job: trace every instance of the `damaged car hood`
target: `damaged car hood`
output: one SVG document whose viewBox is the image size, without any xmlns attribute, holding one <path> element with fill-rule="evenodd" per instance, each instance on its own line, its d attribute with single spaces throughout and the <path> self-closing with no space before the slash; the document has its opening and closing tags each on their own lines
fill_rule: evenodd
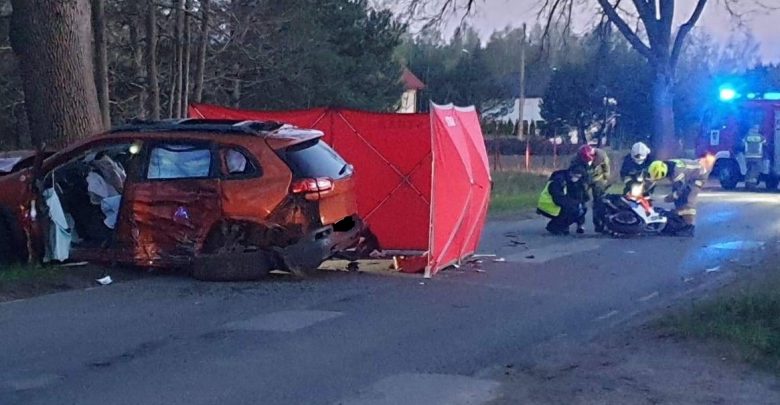
<svg viewBox="0 0 780 405">
<path fill-rule="evenodd" d="M 18 169 L 25 166 L 19 164 L 25 161 L 25 163 L 33 159 L 36 152 L 33 150 L 17 150 L 19 151 L 0 152 L 0 176 L 12 173 Z"/>
</svg>

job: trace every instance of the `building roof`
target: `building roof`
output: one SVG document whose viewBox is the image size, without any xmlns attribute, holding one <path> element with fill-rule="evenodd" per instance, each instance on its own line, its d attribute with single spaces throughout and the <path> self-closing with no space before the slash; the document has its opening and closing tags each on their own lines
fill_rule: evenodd
<svg viewBox="0 0 780 405">
<path fill-rule="evenodd" d="M 497 122 L 516 122 L 519 118 L 519 108 L 520 102 L 519 98 L 508 100 L 503 100 L 491 108 L 487 109 L 482 112 L 482 116 Z M 523 121 L 544 121 L 541 112 L 542 98 L 526 98 L 524 103 L 523 112 Z"/>
<path fill-rule="evenodd" d="M 421 90 L 426 87 L 424 83 L 415 75 L 407 68 L 404 68 L 401 79 L 403 83 L 406 90 Z"/>
</svg>

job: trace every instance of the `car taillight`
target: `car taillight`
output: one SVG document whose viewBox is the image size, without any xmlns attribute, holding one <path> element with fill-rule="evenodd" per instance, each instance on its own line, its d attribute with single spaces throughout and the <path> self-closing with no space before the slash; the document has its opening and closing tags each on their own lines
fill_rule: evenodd
<svg viewBox="0 0 780 405">
<path fill-rule="evenodd" d="M 290 192 L 294 194 L 303 194 L 327 192 L 333 189 L 334 185 L 332 180 L 328 178 L 308 178 L 294 181 L 290 188 Z"/>
</svg>

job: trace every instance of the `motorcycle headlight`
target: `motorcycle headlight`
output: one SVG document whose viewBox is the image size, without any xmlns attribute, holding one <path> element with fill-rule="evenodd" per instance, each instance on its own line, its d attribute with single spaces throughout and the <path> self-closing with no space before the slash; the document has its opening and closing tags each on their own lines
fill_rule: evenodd
<svg viewBox="0 0 780 405">
<path fill-rule="evenodd" d="M 643 196 L 644 192 L 643 186 L 640 184 L 633 184 L 631 187 L 630 192 L 630 196 L 635 198 L 639 198 Z"/>
</svg>

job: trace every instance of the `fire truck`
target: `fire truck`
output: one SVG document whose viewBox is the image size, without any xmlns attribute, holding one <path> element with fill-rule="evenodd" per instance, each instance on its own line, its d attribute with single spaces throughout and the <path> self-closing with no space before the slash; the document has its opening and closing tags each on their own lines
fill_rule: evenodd
<svg viewBox="0 0 780 405">
<path fill-rule="evenodd" d="M 743 94 L 730 87 L 721 87 L 718 102 L 705 113 L 701 133 L 697 143 L 697 156 L 714 159 L 713 175 L 718 177 L 722 188 L 733 191 L 742 181 L 747 189 L 756 188 L 761 182 L 770 190 L 776 189 L 780 180 L 780 92 L 751 93 Z"/>
</svg>

